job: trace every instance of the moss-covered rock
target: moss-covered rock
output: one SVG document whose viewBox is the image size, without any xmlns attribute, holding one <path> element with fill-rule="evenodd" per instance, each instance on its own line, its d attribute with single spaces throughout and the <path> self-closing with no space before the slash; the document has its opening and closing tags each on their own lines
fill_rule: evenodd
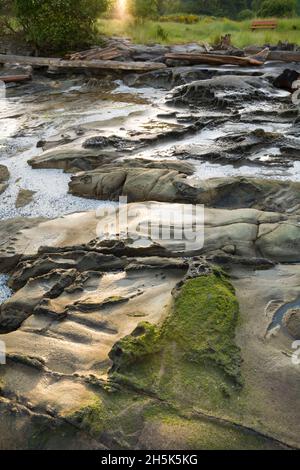
<svg viewBox="0 0 300 470">
<path fill-rule="evenodd" d="M 121 370 L 134 363 L 141 360 L 146 356 L 155 352 L 157 352 L 161 349 L 160 334 L 160 329 L 157 327 L 147 322 L 141 322 L 138 326 L 132 333 L 131 335 L 127 336 L 114 345 L 109 355 L 110 358 L 113 362 L 113 366 L 110 372 Z"/>
<path fill-rule="evenodd" d="M 87 405 L 82 407 L 82 408 L 69 417 L 69 420 L 74 423 L 78 426 L 88 431 L 93 435 L 98 435 L 104 430 L 105 424 L 108 419 L 108 412 L 107 408 L 101 399 L 96 395 L 94 401 Z"/>
<path fill-rule="evenodd" d="M 238 304 L 232 287 L 224 277 L 214 275 L 204 276 L 186 282 L 175 302 L 174 311 L 163 327 L 164 336 L 171 340 L 176 337 L 176 342 L 185 353 L 186 357 L 193 362 L 202 363 L 209 360 L 218 366 L 233 379 L 239 379 L 240 352 L 234 342 L 235 330 L 238 318 Z"/>
<path fill-rule="evenodd" d="M 239 308 L 232 285 L 220 270 L 215 270 L 210 273 L 186 280 L 179 290 L 174 293 L 174 303 L 169 316 L 159 328 L 145 322 L 141 323 L 131 335 L 124 338 L 116 344 L 110 354 L 113 364 L 110 375 L 111 380 L 156 394 L 161 398 L 173 403 L 184 401 L 191 406 L 200 401 L 204 407 L 219 406 L 238 389 L 242 382 L 240 371 L 241 358 L 239 349 L 235 344 L 234 340 Z"/>
</svg>

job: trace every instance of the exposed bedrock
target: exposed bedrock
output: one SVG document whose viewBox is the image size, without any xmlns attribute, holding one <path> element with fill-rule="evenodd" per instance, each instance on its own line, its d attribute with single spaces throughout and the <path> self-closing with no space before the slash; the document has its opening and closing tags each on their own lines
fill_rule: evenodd
<svg viewBox="0 0 300 470">
<path fill-rule="evenodd" d="M 259 382 L 253 392 L 251 387 L 256 374 L 248 366 L 251 354 L 243 365 L 243 352 L 236 343 L 236 333 L 239 322 L 239 307 L 233 286 L 222 270 L 207 263 L 205 256 L 230 256 L 239 263 L 267 256 L 274 261 L 295 260 L 295 254 L 300 252 L 300 229 L 287 215 L 248 209 L 231 210 L 219 209 L 205 209 L 204 247 L 199 239 L 184 238 L 178 214 L 190 207 L 181 204 L 148 203 L 144 205 L 130 204 L 129 235 L 117 237 L 113 230 L 112 213 L 79 213 L 48 221 L 37 221 L 26 229 L 24 223 L 10 222 L 10 238 L 2 247 L 3 264 L 14 256 L 14 264 L 10 264 L 10 284 L 14 294 L 1 306 L 0 323 L 0 339 L 6 343 L 8 367 L 0 369 L 0 406 L 5 417 L 6 439 L 7 449 L 15 444 L 10 429 L 18 425 L 18 448 L 57 448 L 58 444 L 54 436 L 61 436 L 60 445 L 67 449 L 80 439 L 80 446 L 91 448 L 144 448 L 150 446 L 168 448 L 173 445 L 170 437 L 178 425 L 177 447 L 231 448 L 230 442 L 234 438 L 234 448 L 284 448 L 288 445 L 297 446 L 298 439 L 292 416 L 279 426 L 267 412 L 265 421 L 264 407 L 253 399 L 253 394 L 266 392 L 269 400 L 276 396 L 276 387 L 269 388 Z M 286 396 L 289 401 L 293 399 L 297 380 L 288 366 L 290 358 L 286 358 L 289 386 Z M 188 212 L 185 221 L 192 232 L 196 226 L 198 235 L 203 228 L 202 216 L 195 221 Z M 166 228 L 170 220 L 172 239 L 161 240 L 157 227 Z M 259 363 L 261 336 L 255 336 L 254 350 Z M 279 354 L 276 344 L 268 344 L 269 354 Z M 7 223 L 1 222 L 0 229 L 7 232 Z M 288 328 L 295 330 L 294 316 Z M 89 443 L 82 439 L 82 433 L 90 437 Z M 197 441 L 189 444 L 191 436 Z"/>
<path fill-rule="evenodd" d="M 144 86 L 150 86 L 156 88 L 163 88 L 169 90 L 175 87 L 199 80 L 206 80 L 214 77 L 228 75 L 236 75 L 236 70 L 234 69 L 230 71 L 227 67 L 226 71 L 221 68 L 206 67 L 203 65 L 195 65 L 191 66 L 177 66 L 137 75 L 138 74 L 131 74 L 125 77 L 125 83 L 131 86 L 137 87 Z M 256 70 L 252 72 L 248 70 L 244 71 L 239 69 L 238 74 L 240 76 L 262 76 L 265 72 Z"/>
<path fill-rule="evenodd" d="M 130 236 L 149 238 L 163 246 L 174 255 L 183 255 L 216 254 L 220 251 L 246 258 L 253 257 L 265 258 L 275 262 L 298 262 L 300 259 L 298 255 L 300 244 L 300 227 L 295 217 L 273 212 L 266 212 L 253 209 L 238 209 L 234 210 L 216 209 L 205 209 L 204 213 L 200 210 L 191 215 L 190 205 L 158 203 L 146 203 L 142 205 L 130 204 L 128 208 L 128 229 Z M 106 236 L 114 236 L 114 215 L 109 214 L 100 217 L 97 227 L 97 232 Z M 120 208 L 120 217 L 124 217 L 124 213 L 127 209 Z M 165 237 L 161 236 L 164 230 Z M 111 227 L 109 232 L 106 227 Z"/>
<path fill-rule="evenodd" d="M 90 170 L 97 167 L 103 163 L 110 163 L 121 156 L 113 149 L 105 149 L 105 150 L 94 148 L 85 149 L 81 145 L 77 146 L 73 144 L 69 144 L 52 149 L 46 151 L 42 154 L 29 160 L 28 162 L 31 167 L 35 169 L 40 168 L 62 169 L 67 171 Z"/>
<path fill-rule="evenodd" d="M 280 430 L 272 425 L 272 420 L 261 421 L 256 418 L 261 415 L 259 402 L 255 411 L 245 389 L 241 350 L 236 343 L 236 329 L 239 323 L 239 307 L 234 289 L 228 278 L 220 269 L 211 267 L 201 258 L 168 261 L 170 266 L 163 266 L 163 258 L 134 260 L 135 268 L 104 273 L 100 270 L 80 272 L 76 268 L 69 270 L 55 269 L 39 277 L 34 269 L 39 260 L 38 255 L 27 262 L 33 266 L 32 277 L 2 306 L 7 315 L 19 321 L 0 336 L 7 348 L 7 367 L 0 369 L 0 405 L 4 419 L 0 425 L 6 428 L 6 448 L 12 448 L 15 444 L 11 430 L 18 426 L 18 448 L 73 448 L 78 439 L 82 448 L 148 448 L 149 445 L 163 449 L 177 446 L 189 449 L 193 447 L 246 449 L 253 448 L 280 449 L 295 444 L 296 434 L 293 427 L 283 426 Z M 180 431 L 173 442 L 170 436 L 178 427 Z M 21 320 L 20 313 L 24 311 L 28 314 Z"/>
<path fill-rule="evenodd" d="M 187 84 L 176 87 L 171 92 L 167 102 L 174 105 L 212 105 L 212 104 L 223 107 L 239 104 L 242 101 L 251 102 L 260 101 L 266 101 L 273 100 L 275 95 L 274 88 L 269 84 L 267 80 L 262 77 L 256 77 L 232 75 L 225 75 L 204 80 L 197 80 Z"/>
<path fill-rule="evenodd" d="M 247 165 L 278 166 L 284 167 L 289 166 L 293 166 L 295 161 L 299 160 L 300 150 L 299 139 L 276 132 L 267 132 L 259 128 L 249 132 L 241 131 L 217 138 L 209 146 L 206 144 L 193 144 L 186 147 L 177 148 L 174 153 L 176 157 L 183 160 L 191 158 L 206 161 L 210 161 L 213 163 L 229 163 L 237 165 L 242 165 L 246 163 Z"/>
<path fill-rule="evenodd" d="M 157 201 L 164 202 L 189 202 L 194 204 L 199 203 L 204 204 L 209 207 L 232 208 L 251 207 L 269 211 L 299 213 L 300 195 L 300 183 L 287 181 L 267 180 L 257 178 L 239 177 L 228 177 L 203 180 L 188 178 L 184 167 L 174 165 L 173 169 L 166 165 L 162 166 L 158 164 L 155 169 L 155 162 L 152 167 L 133 167 L 124 162 L 116 165 L 103 166 L 93 171 L 77 174 L 72 177 L 69 186 L 70 192 L 75 195 L 91 198 L 116 201 L 121 196 L 127 196 L 129 202 Z"/>
<path fill-rule="evenodd" d="M 300 230 L 297 216 L 284 213 L 262 211 L 248 208 L 231 210 L 207 208 L 191 213 L 191 205 L 147 202 L 142 205 L 138 204 L 130 204 L 122 207 L 115 212 L 114 208 L 106 208 L 102 211 L 73 214 L 61 218 L 39 223 L 32 227 L 14 234 L 12 225 L 11 236 L 1 247 L 1 264 L 8 272 L 18 266 L 10 282 L 13 287 L 20 287 L 33 276 L 41 276 L 54 269 L 70 270 L 75 268 L 80 272 L 98 270 L 106 272 L 112 269 L 123 269 L 128 263 L 125 258 L 132 258 L 160 256 L 165 258 L 188 255 L 193 256 L 198 254 L 235 256 L 247 258 L 266 258 L 273 262 L 299 262 Z M 128 226 L 122 228 L 116 225 L 116 215 L 122 220 L 128 219 Z M 39 256 L 32 264 L 31 256 Z M 120 235 L 120 242 L 114 241 Z M 128 230 L 128 236 L 122 230 Z M 163 229 L 165 236 L 161 236 Z"/>
<path fill-rule="evenodd" d="M 214 127 L 224 122 L 224 116 L 212 117 L 203 116 L 192 119 L 192 123 L 186 125 L 180 124 L 172 124 L 164 122 L 161 130 L 159 121 L 151 122 L 148 130 L 143 131 L 137 131 L 133 130 L 129 132 L 130 137 L 121 137 L 114 135 L 107 136 L 91 134 L 89 137 L 79 139 L 75 142 L 51 148 L 40 155 L 34 157 L 28 161 L 29 165 L 33 168 L 51 168 L 62 169 L 69 172 L 81 170 L 90 170 L 96 168 L 101 165 L 110 163 L 127 155 L 133 154 L 144 148 L 166 141 L 177 141 L 195 133 L 207 126 Z"/>
</svg>

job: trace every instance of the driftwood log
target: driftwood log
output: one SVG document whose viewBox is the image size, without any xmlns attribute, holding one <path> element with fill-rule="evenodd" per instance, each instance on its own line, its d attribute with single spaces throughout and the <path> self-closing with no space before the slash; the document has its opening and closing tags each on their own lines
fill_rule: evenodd
<svg viewBox="0 0 300 470">
<path fill-rule="evenodd" d="M 265 61 L 268 57 L 269 52 L 268 48 L 260 53 L 252 56 L 244 57 L 240 57 L 236 56 L 212 54 L 208 53 L 204 54 L 186 53 L 177 54 L 171 53 L 165 56 L 167 60 L 182 61 L 186 61 L 190 64 L 198 64 L 219 65 L 223 65 L 254 66 L 258 66 L 263 65 Z"/>
<path fill-rule="evenodd" d="M 164 68 L 167 66 L 163 63 L 147 62 L 124 62 L 108 60 L 64 60 L 57 58 L 34 57 L 11 55 L 0 54 L 0 63 L 10 63 L 24 65 L 29 65 L 33 67 L 45 67 L 66 68 L 83 69 L 128 71 L 143 72 L 147 72 Z"/>
<path fill-rule="evenodd" d="M 5 82 L 3 83 L 20 82 L 31 80 L 31 75 L 7 75 L 5 76 L 0 76 L 0 81 Z"/>
<path fill-rule="evenodd" d="M 274 51 L 270 50 L 268 58 L 268 60 L 274 61 L 293 62 L 300 62 L 300 51 L 284 51 L 278 50 Z M 245 53 L 248 54 L 254 54 L 260 51 L 260 48 L 256 47 L 249 47 L 245 48 Z"/>
<path fill-rule="evenodd" d="M 97 47 L 99 48 L 94 48 L 89 50 L 78 52 L 71 54 L 65 56 L 64 59 L 69 60 L 111 60 L 122 57 L 123 58 L 126 56 L 125 51 L 120 49 L 117 47 L 109 47 L 103 48 Z"/>
</svg>

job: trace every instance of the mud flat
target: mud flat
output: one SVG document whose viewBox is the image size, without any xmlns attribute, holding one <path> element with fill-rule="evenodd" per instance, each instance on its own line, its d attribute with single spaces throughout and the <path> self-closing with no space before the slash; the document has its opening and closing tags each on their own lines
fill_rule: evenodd
<svg viewBox="0 0 300 470">
<path fill-rule="evenodd" d="M 92 79 L 82 76 L 67 79 L 35 76 L 33 82 L 7 89 L 7 98 L 0 114 L 0 123 L 5 131 L 1 136 L 0 255 L 0 340 L 6 343 L 7 364 L 0 367 L 1 445 L 2 449 L 280 449 L 299 448 L 299 367 L 292 360 L 294 341 L 298 339 L 298 311 L 280 313 L 284 306 L 296 308 L 293 302 L 300 297 L 300 216 L 299 127 L 298 110 L 292 104 L 290 94 L 274 88 L 273 81 L 282 69 L 268 66 L 259 69 L 178 67 L 124 77 L 124 83 L 115 77 Z M 131 212 L 126 233 L 114 228 L 116 214 L 122 219 L 124 210 Z M 118 208 L 119 196 L 128 196 L 129 206 Z M 190 206 L 204 205 L 204 209 L 191 216 Z M 184 214 L 184 229 L 178 214 Z"/>
</svg>

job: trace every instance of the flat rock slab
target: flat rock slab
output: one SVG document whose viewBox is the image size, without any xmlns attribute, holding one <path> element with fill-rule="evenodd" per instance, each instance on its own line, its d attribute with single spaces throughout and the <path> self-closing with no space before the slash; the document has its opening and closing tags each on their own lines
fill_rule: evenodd
<svg viewBox="0 0 300 470">
<path fill-rule="evenodd" d="M 148 202 L 142 205 L 136 204 L 130 204 L 115 212 L 114 206 L 103 211 L 73 214 L 57 219 L 43 222 L 32 228 L 22 231 L 14 237 L 14 241 L 2 246 L 2 260 L 3 266 L 8 265 L 19 256 L 36 254 L 41 247 L 51 247 L 60 248 L 85 244 L 97 238 L 104 239 L 108 237 L 115 238 L 120 229 L 116 224 L 116 215 L 122 220 L 128 221 L 124 227 L 132 237 L 147 240 L 151 239 L 173 254 L 188 255 L 194 255 L 215 252 L 229 245 L 234 245 L 238 255 L 247 257 L 260 256 L 276 262 L 297 262 L 300 244 L 300 228 L 293 218 L 276 212 L 266 212 L 253 209 L 241 209 L 231 210 L 206 208 L 204 212 L 201 207 L 195 213 L 191 213 L 191 205 Z"/>
</svg>

